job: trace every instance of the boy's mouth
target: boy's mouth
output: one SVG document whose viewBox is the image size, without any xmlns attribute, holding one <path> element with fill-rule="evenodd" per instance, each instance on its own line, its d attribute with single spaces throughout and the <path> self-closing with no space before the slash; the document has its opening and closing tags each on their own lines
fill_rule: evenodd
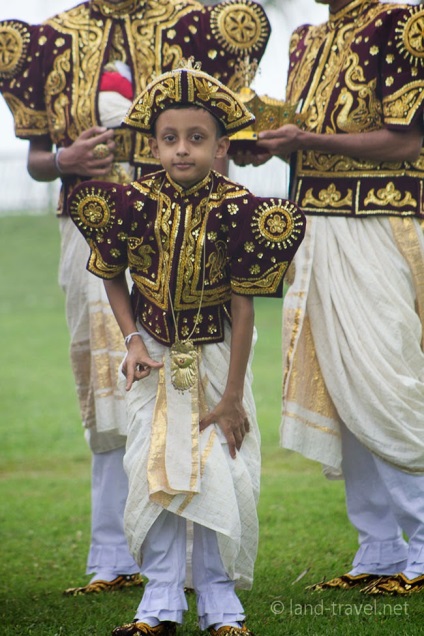
<svg viewBox="0 0 424 636">
<path fill-rule="evenodd" d="M 193 166 L 193 164 L 191 163 L 179 162 L 177 162 L 173 164 L 173 166 L 180 169 L 189 168 Z"/>
</svg>

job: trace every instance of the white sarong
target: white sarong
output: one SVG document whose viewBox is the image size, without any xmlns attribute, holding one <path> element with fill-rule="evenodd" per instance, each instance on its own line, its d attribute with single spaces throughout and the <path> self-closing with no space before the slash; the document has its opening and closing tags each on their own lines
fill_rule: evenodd
<svg viewBox="0 0 424 636">
<path fill-rule="evenodd" d="M 83 425 L 86 429 L 88 441 L 93 452 L 106 452 L 125 445 L 126 425 L 126 408 L 122 393 L 117 386 L 118 368 L 125 354 L 125 347 L 122 335 L 111 310 L 104 287 L 103 281 L 86 270 L 86 265 L 89 255 L 89 247 L 70 217 L 61 217 L 60 221 L 61 241 L 61 258 L 59 270 L 59 282 L 66 295 L 66 315 L 70 336 L 70 354 Z"/>
<path fill-rule="evenodd" d="M 66 295 L 66 316 L 71 339 L 70 354 L 79 402 L 82 421 L 91 450 L 96 453 L 106 452 L 124 446 L 127 427 L 125 404 L 122 393 L 117 387 L 118 369 L 126 351 L 122 334 L 116 322 L 105 291 L 103 281 L 85 270 L 90 251 L 85 240 L 69 217 L 60 217 L 61 245 L 61 259 L 59 269 L 59 282 Z M 131 102 L 116 92 L 99 92 L 99 113 L 102 126 L 118 127 Z M 102 180 L 124 183 L 131 181 L 131 169 L 129 164 L 114 162 L 109 175 Z M 132 283 L 128 273 L 127 282 Z"/>
<path fill-rule="evenodd" d="M 191 521 L 207 527 L 217 532 L 219 549 L 226 572 L 239 588 L 250 589 L 253 579 L 253 569 L 257 551 L 258 535 L 257 504 L 259 493 L 260 469 L 260 441 L 252 390 L 252 375 L 249 367 L 246 375 L 244 395 L 244 405 L 250 424 L 250 431 L 246 436 L 235 460 L 230 457 L 226 440 L 218 426 L 213 424 L 202 432 L 198 433 L 198 420 L 206 411 L 210 411 L 219 401 L 225 388 L 229 363 L 231 331 L 227 328 L 225 342 L 200 347 L 199 373 L 202 392 L 197 401 L 189 391 L 167 396 L 168 405 L 156 410 L 156 416 L 160 413 L 160 419 L 152 423 L 159 386 L 159 376 L 169 391 L 169 349 L 158 343 L 140 328 L 150 356 L 156 360 L 165 362 L 164 372 L 152 371 L 149 377 L 136 383 L 127 395 L 128 417 L 128 429 L 127 451 L 124 462 L 129 479 L 129 493 L 125 515 L 125 529 L 131 552 L 138 563 L 142 561 L 142 544 L 146 534 L 162 510 L 166 509 Z M 149 458 L 158 456 L 158 448 L 163 460 L 160 475 L 148 475 Z M 158 495 L 157 484 L 162 482 L 181 488 L 181 493 L 172 495 L 164 490 Z M 194 403 L 194 411 L 186 410 L 189 403 Z M 198 409 L 195 429 L 193 414 Z M 157 486 L 150 492 L 149 483 Z"/>
<path fill-rule="evenodd" d="M 419 473 L 424 472 L 424 363 L 423 340 L 424 302 L 424 242 L 419 223 L 411 218 L 382 218 L 352 219 L 340 218 L 309 218 L 306 237 L 295 258 L 295 279 L 285 299 L 283 341 L 284 376 L 281 439 L 283 445 L 325 465 L 329 475 L 339 476 L 341 463 L 340 422 L 341 420 L 362 444 L 381 459 L 406 472 Z"/>
</svg>

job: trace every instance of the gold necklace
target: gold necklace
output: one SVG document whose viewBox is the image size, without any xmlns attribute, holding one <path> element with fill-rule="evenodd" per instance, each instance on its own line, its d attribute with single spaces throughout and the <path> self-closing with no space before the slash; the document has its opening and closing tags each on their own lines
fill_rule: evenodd
<svg viewBox="0 0 424 636">
<path fill-rule="evenodd" d="M 206 204 L 205 232 L 203 238 L 202 261 L 202 285 L 199 304 L 192 330 L 184 340 L 180 340 L 178 334 L 178 328 L 176 316 L 170 288 L 168 287 L 169 302 L 175 330 L 175 342 L 171 345 L 170 350 L 171 382 L 175 389 L 181 393 L 192 388 L 198 382 L 198 353 L 192 337 L 198 324 L 204 296 L 206 273 L 206 227 L 210 209 L 209 203 L 214 183 L 213 176 L 211 173 L 211 184 Z M 169 261 L 168 259 L 165 280 L 169 272 Z M 158 196 L 161 190 L 165 179 L 164 179 L 159 189 Z M 159 195 L 158 197 L 158 206 L 159 204 Z"/>
</svg>

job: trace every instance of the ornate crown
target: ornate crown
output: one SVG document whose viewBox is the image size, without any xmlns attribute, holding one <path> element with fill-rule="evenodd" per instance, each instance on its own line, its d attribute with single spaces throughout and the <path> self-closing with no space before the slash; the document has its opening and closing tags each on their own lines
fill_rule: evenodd
<svg viewBox="0 0 424 636">
<path fill-rule="evenodd" d="M 222 125 L 228 135 L 235 133 L 248 126 L 252 123 L 254 118 L 251 112 L 243 103 L 239 96 L 222 84 L 219 80 L 200 70 L 202 65 L 192 59 L 182 59 L 178 67 L 155 78 L 148 85 L 135 100 L 131 106 L 123 121 L 123 125 L 151 135 L 154 122 L 164 110 L 178 104 L 195 105 L 209 111 Z"/>
<path fill-rule="evenodd" d="M 301 127 L 307 117 L 307 113 L 297 113 L 298 104 L 293 104 L 264 95 L 260 96 L 253 90 L 249 87 L 256 73 L 258 66 L 257 60 L 250 61 L 249 57 L 246 57 L 239 65 L 236 70 L 237 82 L 236 81 L 237 88 L 236 92 L 238 97 L 243 103 L 255 116 L 255 120 L 250 126 L 239 131 L 230 137 L 232 144 L 232 149 L 237 146 L 245 148 L 249 142 L 253 142 L 258 139 L 258 134 L 262 131 L 276 129 L 285 124 L 293 123 Z"/>
</svg>

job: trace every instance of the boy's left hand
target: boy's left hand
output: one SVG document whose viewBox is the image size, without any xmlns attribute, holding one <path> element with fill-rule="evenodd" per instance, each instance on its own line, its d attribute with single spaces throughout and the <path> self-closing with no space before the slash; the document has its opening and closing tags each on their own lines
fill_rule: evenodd
<svg viewBox="0 0 424 636">
<path fill-rule="evenodd" d="M 249 422 L 241 400 L 224 396 L 213 410 L 200 421 L 200 431 L 204 430 L 213 423 L 216 423 L 221 429 L 228 443 L 230 455 L 234 459 L 236 456 L 236 449 L 240 450 L 244 437 L 249 432 L 250 428 Z"/>
</svg>

